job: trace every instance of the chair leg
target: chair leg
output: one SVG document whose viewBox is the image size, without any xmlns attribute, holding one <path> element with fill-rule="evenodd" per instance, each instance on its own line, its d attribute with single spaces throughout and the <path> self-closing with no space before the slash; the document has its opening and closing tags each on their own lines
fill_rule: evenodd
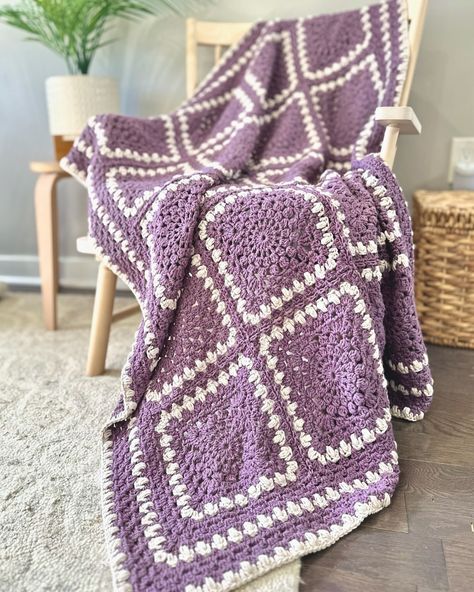
<svg viewBox="0 0 474 592">
<path fill-rule="evenodd" d="M 45 325 L 48 330 L 57 330 L 57 306 L 56 299 L 58 288 L 57 206 L 56 195 L 56 184 L 60 174 L 52 174 L 41 174 L 37 181 L 35 189 L 35 207 L 37 238 L 41 283 L 43 316 Z"/>
<path fill-rule="evenodd" d="M 106 357 L 112 319 L 114 301 L 116 286 L 117 276 L 101 262 L 99 267 L 97 284 L 94 305 L 86 370 L 86 376 L 94 376 L 104 373 Z"/>
</svg>

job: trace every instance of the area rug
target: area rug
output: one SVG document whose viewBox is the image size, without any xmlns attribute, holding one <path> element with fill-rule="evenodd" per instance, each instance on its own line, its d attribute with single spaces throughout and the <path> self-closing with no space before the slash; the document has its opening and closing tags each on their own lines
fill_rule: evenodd
<svg viewBox="0 0 474 592">
<path fill-rule="evenodd" d="M 140 316 L 132 317 L 114 326 L 108 360 L 110 370 L 106 375 L 91 379 L 84 374 L 93 302 L 93 295 L 59 295 L 59 332 L 46 331 L 42 319 L 41 295 L 37 293 L 7 293 L 0 303 L 0 590 L 30 592 L 112 592 L 112 583 L 102 531 L 100 500 L 100 429 L 113 410 L 122 366 Z M 130 299 L 117 298 L 118 307 L 130 303 Z"/>
<path fill-rule="evenodd" d="M 397 104 L 406 70 L 406 17 L 402 0 L 389 0 L 378 5 L 337 15 L 256 24 L 201 85 L 193 98 L 170 115 L 145 120 L 114 115 L 94 117 L 61 165 L 87 185 L 90 201 L 90 230 L 98 256 L 132 288 L 144 315 L 122 377 L 123 395 L 103 436 L 103 510 L 113 576 L 116 590 L 209 592 L 230 591 L 305 554 L 326 548 L 389 503 L 398 479 L 397 453 L 390 421 L 392 415 L 414 421 L 422 418 L 431 401 L 432 381 L 414 305 L 413 286 L 413 249 L 408 209 L 394 175 L 376 154 L 383 130 L 372 119 L 377 105 Z"/>
<path fill-rule="evenodd" d="M 41 316 L 41 296 L 36 293 L 5 293 L 0 306 L 0 494 L 0 591 L 31 592 L 111 592 L 113 588 L 103 535 L 100 504 L 100 429 L 113 410 L 122 366 L 140 317 L 136 315 L 114 325 L 108 350 L 108 370 L 104 376 L 88 378 L 84 374 L 93 301 L 93 295 L 60 294 L 59 298 L 60 328 L 57 332 L 45 332 Z M 241 588 L 240 592 L 298 592 L 301 562 L 295 561 Z M 118 309 L 131 303 L 130 298 L 116 297 Z"/>
</svg>

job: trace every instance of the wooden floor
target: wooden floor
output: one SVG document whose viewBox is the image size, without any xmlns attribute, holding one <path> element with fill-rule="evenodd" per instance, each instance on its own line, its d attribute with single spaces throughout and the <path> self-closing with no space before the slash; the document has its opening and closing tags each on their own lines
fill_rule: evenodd
<svg viewBox="0 0 474 592">
<path fill-rule="evenodd" d="M 359 528 L 327 550 L 305 558 L 303 563 L 301 592 L 472 592 L 474 588 L 474 351 L 431 346 L 429 352 L 435 384 L 435 393 L 431 409 L 420 423 L 411 423 L 398 420 L 394 421 L 400 459 L 401 480 L 391 506 L 368 520 Z"/>
</svg>

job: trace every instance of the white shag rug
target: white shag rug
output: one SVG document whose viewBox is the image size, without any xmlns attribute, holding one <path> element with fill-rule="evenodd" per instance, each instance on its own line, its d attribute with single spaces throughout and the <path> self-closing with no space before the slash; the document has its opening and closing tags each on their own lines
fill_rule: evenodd
<svg viewBox="0 0 474 592">
<path fill-rule="evenodd" d="M 7 293 L 0 301 L 0 592 L 110 592 L 112 588 L 102 535 L 99 483 L 100 439 L 101 427 L 113 409 L 119 393 L 120 370 L 130 348 L 139 317 L 134 316 L 114 325 L 108 352 L 108 372 L 101 377 L 87 378 L 84 373 L 93 298 L 85 295 L 60 295 L 60 329 L 56 332 L 46 332 L 42 326 L 40 297 L 37 293 Z M 279 569 L 243 588 L 238 592 L 297 592 L 299 583 L 300 561 Z M 117 298 L 117 306 L 130 303 L 129 298 Z"/>
</svg>

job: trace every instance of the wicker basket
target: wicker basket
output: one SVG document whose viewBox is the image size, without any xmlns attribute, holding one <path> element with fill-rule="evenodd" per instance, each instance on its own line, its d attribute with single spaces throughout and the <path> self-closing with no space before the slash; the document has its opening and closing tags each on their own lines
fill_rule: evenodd
<svg viewBox="0 0 474 592">
<path fill-rule="evenodd" d="M 414 194 L 414 237 L 416 248 L 416 293 L 417 307 L 424 335 L 428 342 L 461 347 L 474 348 L 474 192 L 462 191 L 447 191 L 441 192 L 419 191 Z"/>
</svg>

